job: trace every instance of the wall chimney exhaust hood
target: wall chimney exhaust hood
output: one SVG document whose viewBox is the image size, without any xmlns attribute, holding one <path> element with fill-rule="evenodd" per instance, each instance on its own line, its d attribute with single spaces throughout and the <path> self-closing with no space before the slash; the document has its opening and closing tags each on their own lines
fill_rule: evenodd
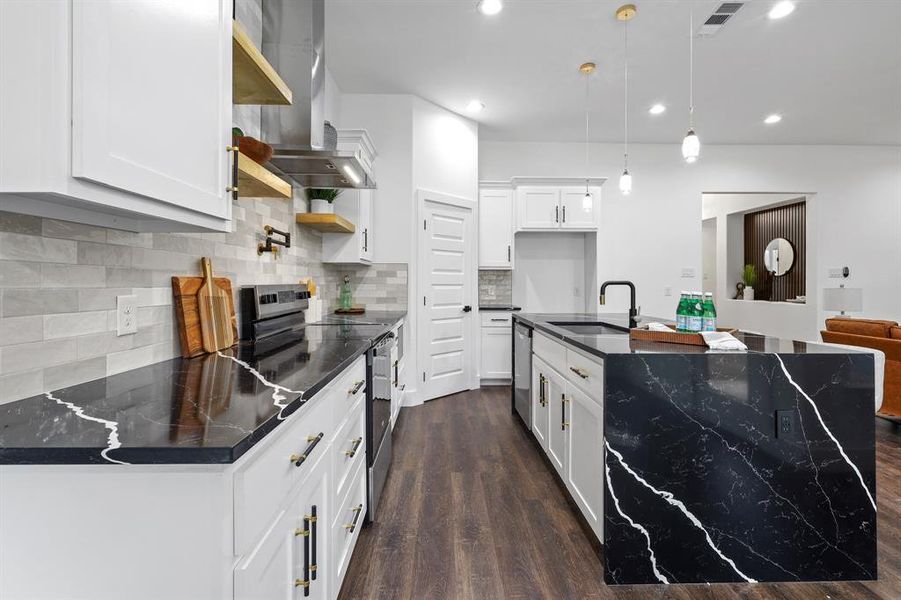
<svg viewBox="0 0 901 600">
<path fill-rule="evenodd" d="M 261 138 L 274 149 L 269 165 L 303 187 L 346 188 L 374 189 L 376 185 L 369 168 L 353 152 L 325 148 L 325 87 L 324 0 L 262 0 L 263 22 L 262 53 L 293 91 L 293 104 L 285 106 L 262 106 Z"/>
</svg>

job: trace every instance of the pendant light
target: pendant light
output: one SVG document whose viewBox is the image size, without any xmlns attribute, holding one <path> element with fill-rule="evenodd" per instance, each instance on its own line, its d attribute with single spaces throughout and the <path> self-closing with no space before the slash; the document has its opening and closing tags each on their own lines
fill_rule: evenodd
<svg viewBox="0 0 901 600">
<path fill-rule="evenodd" d="M 585 166 L 587 175 L 589 165 L 589 138 L 590 94 L 590 80 L 591 76 L 596 69 L 596 64 L 592 62 L 586 62 L 579 66 L 579 71 L 584 74 L 586 78 L 585 99 Z M 589 188 L 590 180 L 586 177 L 586 186 L 585 193 L 583 197 L 583 210 L 590 211 L 593 205 L 593 199 Z"/>
<path fill-rule="evenodd" d="M 623 195 L 629 195 L 632 190 L 632 176 L 628 169 L 628 22 L 635 17 L 637 11 L 634 4 L 627 4 L 618 8 L 616 12 L 616 18 L 624 23 L 624 28 L 624 169 L 619 181 L 619 189 Z"/>
<path fill-rule="evenodd" d="M 699 157 L 700 151 L 700 141 L 693 128 L 693 115 L 694 111 L 693 90 L 694 41 L 693 18 L 693 5 L 690 3 L 690 95 L 689 120 L 689 128 L 682 144 L 682 155 L 686 162 L 690 164 L 696 162 Z"/>
</svg>

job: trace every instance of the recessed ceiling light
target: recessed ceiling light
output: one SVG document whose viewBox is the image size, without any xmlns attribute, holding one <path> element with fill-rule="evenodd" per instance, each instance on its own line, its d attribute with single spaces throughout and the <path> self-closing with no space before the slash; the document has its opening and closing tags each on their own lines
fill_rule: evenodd
<svg viewBox="0 0 901 600">
<path fill-rule="evenodd" d="M 782 0 L 774 5 L 769 12 L 768 15 L 770 19 L 780 19 L 792 13 L 795 9 L 794 1 L 788 0 Z"/>
<path fill-rule="evenodd" d="M 771 114 L 764 119 L 764 123 L 767 124 L 773 124 L 778 123 L 782 120 L 782 116 L 778 114 Z"/>
<path fill-rule="evenodd" d="M 472 99 L 467 105 L 466 108 L 467 112 L 472 113 L 478 113 L 482 111 L 485 107 L 484 103 L 476 99 Z"/>
<path fill-rule="evenodd" d="M 490 16 L 498 14 L 503 8 L 502 0 L 480 0 L 477 6 L 478 10 L 484 15 Z"/>
<path fill-rule="evenodd" d="M 659 104 L 655 104 L 649 108 L 648 112 L 653 115 L 660 115 L 666 111 L 666 106 L 658 103 Z"/>
</svg>

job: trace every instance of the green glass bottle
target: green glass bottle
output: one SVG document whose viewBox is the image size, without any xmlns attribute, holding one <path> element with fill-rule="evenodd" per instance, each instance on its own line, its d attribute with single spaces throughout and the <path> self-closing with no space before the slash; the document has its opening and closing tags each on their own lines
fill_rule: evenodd
<svg viewBox="0 0 901 600">
<path fill-rule="evenodd" d="M 346 310 L 352 308 L 353 301 L 352 298 L 352 294 L 350 284 L 350 277 L 345 274 L 344 281 L 341 287 L 339 298 L 339 305 L 341 309 Z"/>
<path fill-rule="evenodd" d="M 703 309 L 703 331 L 717 331 L 716 318 L 717 316 L 712 293 L 708 292 L 704 294 Z"/>
<path fill-rule="evenodd" d="M 682 291 L 679 303 L 677 307 L 676 316 L 676 321 L 677 331 L 683 332 L 687 331 L 688 325 L 687 321 L 688 319 L 688 294 L 686 291 Z"/>
<path fill-rule="evenodd" d="M 703 330 L 703 310 L 701 302 L 701 294 L 698 292 L 693 292 L 690 297 L 689 306 L 688 330 L 694 334 Z"/>
</svg>

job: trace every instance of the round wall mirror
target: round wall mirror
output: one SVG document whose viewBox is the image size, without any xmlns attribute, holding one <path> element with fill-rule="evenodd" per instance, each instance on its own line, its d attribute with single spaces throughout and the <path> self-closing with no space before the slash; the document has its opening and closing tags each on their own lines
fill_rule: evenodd
<svg viewBox="0 0 901 600">
<path fill-rule="evenodd" d="M 794 249 L 790 242 L 783 238 L 776 238 L 769 242 L 764 253 L 764 263 L 767 270 L 775 276 L 780 276 L 784 275 L 790 270 L 793 265 L 795 257 Z"/>
</svg>

